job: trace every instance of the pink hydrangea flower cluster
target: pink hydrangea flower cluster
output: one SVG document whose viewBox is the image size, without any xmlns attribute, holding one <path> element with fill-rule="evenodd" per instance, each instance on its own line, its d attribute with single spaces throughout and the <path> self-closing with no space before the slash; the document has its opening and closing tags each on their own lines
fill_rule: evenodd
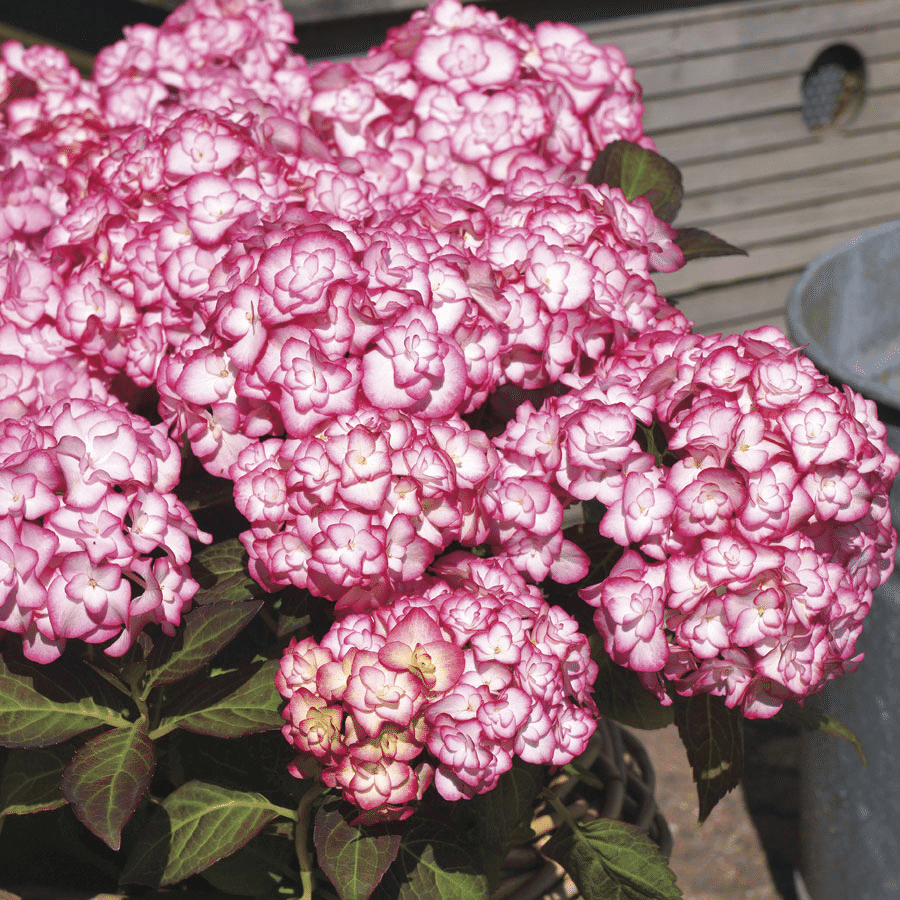
<svg viewBox="0 0 900 900">
<path fill-rule="evenodd" d="M 580 210 L 589 201 L 628 234 L 623 252 L 648 240 L 659 259 L 678 265 L 668 230 L 614 198 L 585 198 L 570 190 L 558 210 L 519 203 L 569 171 L 582 174 L 602 145 L 615 138 L 641 140 L 639 88 L 617 47 L 597 48 L 573 26 L 544 24 L 535 31 L 452 0 L 441 0 L 359 61 L 310 65 L 288 49 L 293 23 L 275 0 L 191 0 L 157 28 L 139 25 L 98 55 L 93 80 L 82 80 L 59 50 L 6 43 L 0 62 L 0 119 L 4 127 L 4 232 L 31 276 L 43 278 L 54 302 L 20 312 L 29 327 L 42 315 L 51 338 L 107 377 L 123 372 L 139 386 L 152 385 L 166 352 L 207 331 L 218 305 L 222 339 L 242 357 L 253 355 L 272 330 L 301 315 L 329 319 L 338 339 L 358 317 L 387 319 L 385 305 L 417 290 L 431 308 L 427 279 L 445 288 L 447 308 L 439 323 L 461 319 L 460 282 L 485 283 L 484 266 L 454 252 L 459 244 L 493 242 L 488 225 L 523 228 L 531 244 L 491 250 L 517 269 L 512 299 L 523 293 L 521 354 L 539 356 L 541 335 L 562 333 L 582 301 L 590 268 L 577 258 L 597 217 Z M 507 222 L 478 221 L 466 198 L 482 206 L 522 168 L 538 172 L 519 187 Z M 613 289 L 642 267 L 603 258 L 597 262 Z M 360 262 L 378 278 L 378 297 L 358 295 Z M 574 216 L 582 233 L 560 254 L 560 235 Z M 485 285 L 491 318 L 501 319 L 504 308 Z M 580 286 L 567 293 L 559 285 L 569 268 Z M 451 248 L 445 235 L 429 235 L 435 223 L 456 234 Z M 424 265 L 439 240 L 444 258 Z M 321 268 L 300 269 L 311 252 Z M 548 311 L 533 299 L 536 290 L 546 296 Z M 470 322 L 469 345 L 482 336 Z"/>
<path fill-rule="evenodd" d="M 543 24 L 535 30 L 451 0 L 440 0 L 359 61 L 310 64 L 289 50 L 293 22 L 275 0 L 190 0 L 157 28 L 139 25 L 98 56 L 92 79 L 83 79 L 59 50 L 7 42 L 0 53 L 0 287 L 0 412 L 7 417 L 35 414 L 65 397 L 110 404 L 156 387 L 168 425 L 214 473 L 234 479 L 238 504 L 253 526 L 245 536 L 256 576 L 267 586 L 292 582 L 338 599 L 350 589 L 384 593 L 418 576 L 452 541 L 475 545 L 490 536 L 478 492 L 491 476 L 495 456 L 482 432 L 463 422 L 504 381 L 540 388 L 668 310 L 649 281 L 649 270 L 681 264 L 673 233 L 642 202 L 627 204 L 620 191 L 580 184 L 599 147 L 616 137 L 642 141 L 640 91 L 619 49 L 595 46 L 572 26 Z M 546 560 L 564 546 L 557 527 L 534 527 Z"/>
<path fill-rule="evenodd" d="M 401 411 L 430 422 L 475 412 L 500 385 L 510 382 L 527 389 L 541 388 L 582 367 L 659 316 L 670 315 L 682 330 L 689 326 L 658 297 L 649 278 L 652 267 L 681 262 L 672 230 L 641 205 L 626 203 L 620 191 L 559 182 L 545 173 L 525 169 L 513 183 L 487 191 L 477 203 L 451 194 L 427 195 L 400 209 L 371 210 L 363 221 L 346 221 L 330 213 L 296 210 L 292 229 L 283 221 L 231 238 L 229 248 L 207 274 L 205 329 L 186 338 L 173 354 L 160 361 L 157 381 L 166 417 L 185 433 L 197 456 L 213 474 L 232 477 L 238 453 L 267 433 L 302 438 L 333 418 L 364 406 Z"/>
<path fill-rule="evenodd" d="M 398 594 L 372 612 L 349 614 L 335 624 L 320 643 L 311 638 L 290 644 L 275 682 L 287 702 L 283 734 L 299 752 L 293 768 L 300 777 L 319 770 L 324 783 L 342 790 L 344 797 L 374 817 L 405 818 L 431 783 L 445 799 L 458 800 L 491 790 L 516 756 L 530 763 L 560 765 L 582 753 L 596 725 L 591 690 L 598 669 L 576 622 L 558 607 L 549 607 L 537 587 L 529 584 L 510 564 L 459 553 L 446 556 L 437 569 L 439 577 L 429 577 L 412 593 Z"/>
<path fill-rule="evenodd" d="M 489 790 L 514 757 L 557 766 L 579 753 L 592 730 L 594 665 L 573 619 L 543 600 L 536 583 L 585 580 L 591 559 L 564 535 L 565 511 L 589 501 L 602 507 L 599 533 L 619 555 L 608 578 L 581 591 L 609 654 L 667 703 L 667 691 L 717 693 L 752 717 L 772 715 L 786 698 L 806 696 L 859 661 L 853 648 L 874 588 L 887 577 L 895 544 L 885 497 L 899 465 L 869 404 L 849 390 L 837 391 L 773 328 L 738 337 L 701 337 L 656 291 L 650 275 L 684 264 L 673 228 L 656 218 L 649 203 L 584 178 L 598 151 L 616 138 L 653 146 L 641 131 L 640 89 L 618 48 L 595 46 L 574 26 L 543 23 L 533 30 L 455 0 L 438 0 L 361 59 L 311 64 L 289 50 L 293 23 L 276 0 L 188 0 L 159 28 L 136 26 L 98 56 L 92 79 L 82 79 L 58 50 L 5 44 L 0 59 L 0 550 L 12 562 L 0 604 L 0 628 L 24 634 L 27 654 L 49 661 L 69 638 L 111 643 L 106 652 L 123 653 L 149 621 L 171 631 L 197 587 L 188 574 L 189 538 L 206 540 L 171 492 L 180 474 L 172 433 L 215 475 L 232 480 L 253 577 L 270 590 L 290 584 L 334 601 L 335 624 L 323 641 L 296 641 L 285 655 L 277 686 L 288 700 L 285 734 L 298 751 L 298 776 L 313 762 L 326 780 L 373 817 L 403 817 L 430 783 L 451 800 Z M 151 426 L 119 404 L 155 392 L 165 426 Z"/>
<path fill-rule="evenodd" d="M 548 399 L 538 411 L 524 405 L 497 444 L 526 477 L 554 481 L 560 496 L 600 502 L 604 509 L 598 532 L 626 549 L 606 579 L 579 592 L 597 610 L 594 620 L 612 660 L 639 672 L 646 686 L 667 703 L 666 682 L 683 694 L 714 693 L 752 718 L 774 715 L 786 699 L 800 699 L 821 689 L 828 680 L 857 666 L 854 647 L 875 588 L 889 576 L 896 544 L 887 499 L 900 462 L 888 445 L 874 405 L 849 389 L 837 390 L 778 330 L 769 327 L 730 337 L 648 331 L 601 361 L 591 377 L 566 379 L 573 389 L 563 397 Z"/>
<path fill-rule="evenodd" d="M 4 300 L 0 306 L 0 417 L 15 417 L 54 403 L 58 399 L 77 397 L 104 400 L 109 396 L 105 382 L 93 376 L 87 357 L 78 351 L 57 324 L 61 305 L 65 305 L 66 284 L 46 253 L 41 251 L 47 231 L 69 207 L 65 169 L 46 157 L 53 149 L 40 141 L 27 142 L 0 129 L 0 296 Z"/>
<path fill-rule="evenodd" d="M 36 413 L 0 421 L 0 556 L 3 562 L 0 584 L 0 629 L 22 634 L 26 656 L 42 663 L 58 658 L 70 638 L 96 644 L 113 640 L 104 650 L 111 656 L 123 655 L 146 623 L 157 622 L 171 635 L 198 586 L 189 573 L 190 540 L 210 540 L 195 525 L 184 505 L 171 493 L 180 476 L 180 453 L 161 426 L 153 426 L 116 403 L 83 400 L 61 401 Z"/>
<path fill-rule="evenodd" d="M 439 553 L 455 541 L 474 547 L 489 536 L 479 497 L 497 459 L 484 433 L 471 429 L 456 415 L 428 428 L 422 420 L 399 411 L 380 412 L 369 406 L 350 414 L 335 417 L 314 434 L 297 439 L 258 441 L 242 452 L 234 469 L 236 506 L 254 525 L 242 536 L 256 578 L 265 585 L 293 584 L 346 605 L 358 602 L 370 603 L 401 585 L 418 580 Z"/>
<path fill-rule="evenodd" d="M 408 24 L 390 31 L 385 42 L 360 58 L 341 62 L 323 61 L 311 66 L 287 49 L 293 38 L 293 22 L 276 0 L 226 4 L 216 0 L 194 0 L 174 12 L 159 29 L 141 25 L 128 29 L 124 40 L 100 52 L 94 73 L 99 107 L 111 126 L 145 124 L 175 99 L 185 108 L 206 109 L 250 124 L 252 111 L 257 135 L 295 164 L 331 162 L 354 159 L 359 163 L 328 166 L 331 175 L 345 175 L 341 189 L 384 187 L 394 193 L 452 182 L 460 186 L 506 181 L 509 171 L 527 161 L 544 168 L 555 163 L 586 169 L 596 148 L 620 137 L 642 142 L 640 90 L 620 48 L 597 46 L 572 25 L 542 23 L 533 31 L 516 22 L 453 0 L 441 0 L 414 14 Z M 175 136 L 173 156 L 195 157 L 191 143 Z"/>
</svg>

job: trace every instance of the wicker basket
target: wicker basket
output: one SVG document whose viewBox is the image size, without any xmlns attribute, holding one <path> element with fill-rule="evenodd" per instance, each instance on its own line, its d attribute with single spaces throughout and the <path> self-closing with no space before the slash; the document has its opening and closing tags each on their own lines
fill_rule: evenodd
<svg viewBox="0 0 900 900">
<path fill-rule="evenodd" d="M 601 720 L 584 754 L 573 762 L 580 768 L 589 770 L 604 786 L 602 790 L 585 790 L 583 781 L 562 772 L 551 781 L 550 787 L 563 802 L 572 818 L 581 822 L 602 818 L 616 819 L 633 825 L 645 831 L 668 859 L 672 849 L 672 835 L 655 802 L 655 775 L 644 746 L 630 733 L 610 720 Z M 500 887 L 492 894 L 492 900 L 579 900 L 579 890 L 559 864 L 542 856 L 539 850 L 558 823 L 558 818 L 542 803 L 537 808 L 531 825 L 536 836 L 527 843 L 514 847 L 504 862 Z"/>
</svg>

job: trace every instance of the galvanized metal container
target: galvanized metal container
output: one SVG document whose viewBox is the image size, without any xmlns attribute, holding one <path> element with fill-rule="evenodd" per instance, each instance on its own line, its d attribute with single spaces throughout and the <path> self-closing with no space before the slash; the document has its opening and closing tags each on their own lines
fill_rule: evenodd
<svg viewBox="0 0 900 900">
<path fill-rule="evenodd" d="M 858 672 L 835 681 L 810 704 L 842 721 L 858 735 L 869 759 L 865 768 L 850 744 L 816 733 L 804 734 L 802 748 L 802 877 L 811 900 L 886 900 L 900 897 L 900 573 L 896 572 L 877 591 L 857 648 L 867 654 Z M 807 346 L 806 354 L 836 381 L 847 384 L 880 404 L 886 420 L 900 421 L 900 221 L 869 230 L 825 254 L 810 265 L 793 288 L 787 304 L 787 324 L 794 343 Z M 893 525 L 900 525 L 900 478 L 890 496 Z M 888 443 L 900 453 L 900 428 L 888 423 Z"/>
</svg>

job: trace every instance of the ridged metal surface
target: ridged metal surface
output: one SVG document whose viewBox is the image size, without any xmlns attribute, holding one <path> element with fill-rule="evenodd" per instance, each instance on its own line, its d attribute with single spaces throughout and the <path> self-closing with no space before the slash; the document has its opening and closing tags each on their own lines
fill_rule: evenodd
<svg viewBox="0 0 900 900">
<path fill-rule="evenodd" d="M 834 680 L 811 705 L 841 721 L 857 735 L 869 760 L 866 768 L 850 744 L 817 732 L 802 736 L 802 874 L 811 900 L 887 900 L 900 897 L 900 769 L 897 765 L 897 749 L 900 745 L 900 573 L 896 572 L 876 592 L 857 647 L 866 656 L 857 673 Z M 888 413 L 900 411 L 900 222 L 868 231 L 815 261 L 799 280 L 788 302 L 788 320 L 794 342 L 809 344 L 806 353 L 830 376 L 885 404 Z M 893 527 L 900 525 L 900 483 L 895 485 L 890 497 Z M 900 429 L 888 424 L 888 444 L 900 452 Z"/>
</svg>

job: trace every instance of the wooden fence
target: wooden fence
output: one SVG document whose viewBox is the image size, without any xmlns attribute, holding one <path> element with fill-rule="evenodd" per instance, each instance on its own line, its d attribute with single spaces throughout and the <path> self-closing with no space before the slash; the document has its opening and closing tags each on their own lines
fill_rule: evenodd
<svg viewBox="0 0 900 900">
<path fill-rule="evenodd" d="M 784 325 L 783 310 L 788 291 L 804 267 L 821 253 L 876 224 L 900 217 L 900 4 L 895 0 L 755 0 L 591 24 L 586 28 L 597 42 L 621 45 L 645 90 L 645 131 L 656 139 L 659 151 L 682 167 L 687 197 L 675 225 L 701 226 L 748 250 L 749 256 L 694 261 L 679 272 L 658 276 L 658 286 L 704 331 L 739 331 L 765 323 Z M 864 55 L 868 74 L 866 100 L 857 119 L 845 131 L 819 136 L 809 133 L 801 113 L 803 73 L 821 49 L 835 43 L 850 43 Z"/>
</svg>

